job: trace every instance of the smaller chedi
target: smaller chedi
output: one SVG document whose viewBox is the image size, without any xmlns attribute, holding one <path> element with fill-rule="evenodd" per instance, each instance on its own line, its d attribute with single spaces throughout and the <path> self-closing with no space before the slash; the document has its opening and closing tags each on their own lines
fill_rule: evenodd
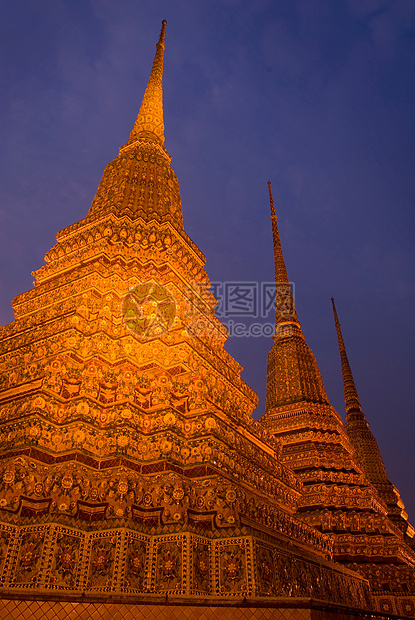
<svg viewBox="0 0 415 620">
<path fill-rule="evenodd" d="M 267 410 L 258 422 L 252 416 L 258 397 L 240 377 L 242 368 L 224 349 L 228 331 L 216 316 L 203 255 L 184 231 L 178 182 L 164 144 L 162 85 L 165 25 L 164 21 L 150 77 L 131 136 L 105 171 L 86 218 L 58 232 L 56 245 L 45 255 L 46 265 L 35 272 L 35 287 L 14 299 L 15 321 L 1 328 L 0 421 L 0 585 L 3 605 L 0 618 L 60 617 L 63 612 L 79 618 L 88 615 L 171 618 L 179 612 L 190 618 L 214 618 L 220 606 L 229 618 L 282 618 L 353 617 L 380 610 L 411 615 L 414 554 L 408 543 L 410 528 L 393 487 L 384 488 L 385 480 L 374 479 L 359 447 L 362 441 L 348 417 L 346 428 L 328 401 L 315 358 L 306 344 L 289 290 L 286 286 L 284 312 L 277 302 L 277 328 L 269 357 Z M 270 189 L 277 284 L 288 284 Z M 375 566 L 381 566 L 382 580 L 388 578 L 390 609 L 383 608 L 385 596 L 377 587 Z M 398 580 L 408 586 L 398 591 Z"/>
<path fill-rule="evenodd" d="M 271 187 L 269 183 L 275 261 L 276 295 L 276 327 L 273 345 L 268 356 L 267 373 L 267 397 L 266 410 L 260 421 L 282 445 L 281 459 L 303 482 L 303 492 L 296 514 L 320 531 L 330 534 L 333 544 L 333 559 L 368 578 L 376 603 L 376 609 L 408 616 L 415 612 L 414 601 L 415 584 L 413 528 L 410 524 L 398 491 L 388 478 L 377 443 L 362 412 L 346 352 L 333 299 L 333 307 L 341 357 L 346 409 L 346 425 L 330 404 L 315 357 L 306 343 L 295 307 L 282 251 Z"/>
</svg>

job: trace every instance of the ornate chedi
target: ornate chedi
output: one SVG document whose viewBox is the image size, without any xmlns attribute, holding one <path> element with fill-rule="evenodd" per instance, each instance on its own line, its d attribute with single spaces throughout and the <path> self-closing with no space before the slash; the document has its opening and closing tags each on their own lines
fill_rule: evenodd
<svg viewBox="0 0 415 620">
<path fill-rule="evenodd" d="M 280 458 L 280 445 L 262 424 L 251 419 L 258 397 L 240 378 L 241 367 L 224 349 L 227 331 L 214 314 L 215 300 L 210 291 L 204 256 L 184 232 L 178 182 L 164 146 L 162 95 L 162 77 L 165 25 L 164 21 L 151 75 L 130 139 L 106 169 L 87 217 L 57 234 L 57 244 L 46 254 L 46 265 L 34 273 L 35 287 L 14 300 L 15 321 L 1 329 L 0 422 L 0 585 L 4 604 L 0 617 L 34 617 L 32 605 L 10 607 L 14 601 L 44 600 L 43 613 L 51 615 L 66 599 L 84 614 L 96 600 L 100 617 L 125 604 L 157 604 L 157 618 L 173 617 L 170 605 L 207 605 L 204 617 L 214 617 L 214 605 L 234 605 L 232 618 L 243 618 L 241 605 L 253 608 L 258 619 L 272 606 L 277 619 L 279 607 L 293 607 L 291 618 L 311 618 L 311 608 L 372 609 L 367 579 L 332 562 L 332 539 L 296 514 L 302 502 L 302 482 Z M 199 616 L 198 608 L 187 608 L 187 618 Z"/>
<path fill-rule="evenodd" d="M 340 353 L 346 415 L 345 429 L 356 453 L 357 458 L 366 476 L 387 506 L 388 516 L 411 541 L 414 535 L 414 529 L 408 522 L 408 516 L 398 490 L 389 480 L 376 439 L 370 429 L 361 407 L 351 368 L 349 363 L 333 298 L 332 303 Z"/>
<path fill-rule="evenodd" d="M 415 614 L 415 555 L 408 541 L 414 530 L 408 524 L 398 492 L 389 481 L 376 443 L 361 412 L 349 365 L 345 363 L 344 345 L 342 356 L 347 412 L 346 429 L 341 418 L 329 402 L 315 357 L 306 343 L 298 318 L 283 256 L 271 188 L 269 183 L 275 263 L 276 291 L 276 326 L 273 345 L 268 356 L 267 373 L 267 396 L 266 411 L 261 420 L 264 425 L 282 445 L 281 461 L 290 467 L 303 482 L 303 494 L 298 506 L 298 516 L 321 531 L 332 535 L 334 559 L 366 576 L 369 580 L 376 596 L 379 611 L 398 613 L 405 616 Z"/>
<path fill-rule="evenodd" d="M 405 540 L 413 549 L 414 545 L 414 528 L 408 521 L 408 516 L 398 490 L 389 479 L 386 470 L 377 442 L 370 428 L 362 409 L 347 354 L 333 297 L 332 304 L 340 354 L 346 415 L 345 429 L 355 451 L 357 459 L 367 478 L 374 487 L 387 507 L 388 518 L 402 531 Z M 394 590 L 415 590 L 415 573 L 406 566 L 392 566 L 388 565 L 381 567 L 374 565 L 365 568 L 364 573 L 375 581 L 378 589 L 383 589 L 384 585 L 392 582 Z"/>
</svg>

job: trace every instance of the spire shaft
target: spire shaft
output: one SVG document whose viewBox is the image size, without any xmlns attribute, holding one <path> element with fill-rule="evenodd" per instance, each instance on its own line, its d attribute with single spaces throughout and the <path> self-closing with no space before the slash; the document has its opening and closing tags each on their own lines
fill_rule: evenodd
<svg viewBox="0 0 415 620">
<path fill-rule="evenodd" d="M 344 396 L 346 412 L 361 412 L 361 407 L 351 368 L 349 363 L 345 347 L 334 301 L 334 298 L 331 298 L 338 340 L 341 362 L 344 391 Z"/>
<path fill-rule="evenodd" d="M 155 220 L 159 222 L 169 221 L 178 229 L 183 230 L 183 222 L 178 179 L 170 166 L 171 158 L 164 146 L 164 132 L 162 84 L 165 30 L 166 21 L 163 21 L 160 37 L 156 47 L 156 52 L 148 83 L 134 127 L 129 139 L 119 150 L 119 155 L 107 165 L 88 215 L 91 220 L 105 213 L 126 214 L 133 219 L 142 218 L 146 221 Z"/>
<path fill-rule="evenodd" d="M 162 27 L 159 40 L 156 46 L 156 51 L 149 80 L 145 91 L 140 109 L 132 131 L 130 137 L 129 143 L 136 140 L 142 135 L 149 137 L 157 137 L 164 146 L 163 94 L 162 86 L 163 70 L 163 66 L 165 43 L 165 32 L 166 20 L 163 20 Z"/>
<path fill-rule="evenodd" d="M 274 344 L 269 353 L 267 361 L 267 392 L 266 411 L 270 412 L 280 407 L 297 403 L 321 403 L 328 404 L 328 400 L 317 363 L 311 350 L 306 343 L 295 308 L 294 298 L 283 255 L 270 181 L 268 182 L 273 240 L 275 268 L 275 288 L 276 328 L 273 336 Z"/>
<path fill-rule="evenodd" d="M 283 255 L 274 203 L 271 186 L 271 182 L 268 182 L 273 240 L 275 272 L 276 300 L 276 319 L 277 323 L 291 319 L 298 322 L 298 317 L 295 308 L 294 299 Z"/>
</svg>

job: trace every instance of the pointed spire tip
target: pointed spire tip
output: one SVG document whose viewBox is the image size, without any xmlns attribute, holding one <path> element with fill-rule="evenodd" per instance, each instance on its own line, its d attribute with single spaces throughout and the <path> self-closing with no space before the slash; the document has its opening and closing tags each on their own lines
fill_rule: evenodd
<svg viewBox="0 0 415 620">
<path fill-rule="evenodd" d="M 335 321 L 336 329 L 340 329 L 340 323 L 338 317 L 334 299 L 332 296 L 331 300 L 334 317 Z"/>
<path fill-rule="evenodd" d="M 167 21 L 165 20 L 162 21 L 162 26 L 158 43 L 157 42 L 157 46 L 163 45 L 164 47 L 165 37 L 165 28 L 167 24 Z"/>
<path fill-rule="evenodd" d="M 271 182 L 269 180 L 268 182 L 269 196 L 270 202 L 271 214 L 271 218 L 276 218 L 274 203 L 271 186 Z"/>
<path fill-rule="evenodd" d="M 357 412 L 362 413 L 358 395 L 351 368 L 349 363 L 343 338 L 341 328 L 333 298 L 331 298 L 339 347 L 343 382 L 345 406 L 347 415 L 351 412 L 355 413 Z"/>
<path fill-rule="evenodd" d="M 160 36 L 156 47 L 156 51 L 148 83 L 143 98 L 140 109 L 128 142 L 129 144 L 137 140 L 140 136 L 144 136 L 148 139 L 156 139 L 164 146 L 163 94 L 162 89 L 163 67 L 163 62 L 165 46 L 165 28 L 167 21 L 163 19 Z"/>
<path fill-rule="evenodd" d="M 275 276 L 276 290 L 278 289 L 281 293 L 280 297 L 284 300 L 280 305 L 278 293 L 276 295 L 276 318 L 277 324 L 280 320 L 285 322 L 291 320 L 297 323 L 299 328 L 298 317 L 295 308 L 294 300 L 283 256 L 278 228 L 277 219 L 271 187 L 271 182 L 268 181 L 269 196 L 271 211 L 271 217 L 273 241 L 274 254 Z M 283 305 L 288 303 L 289 309 Z"/>
</svg>

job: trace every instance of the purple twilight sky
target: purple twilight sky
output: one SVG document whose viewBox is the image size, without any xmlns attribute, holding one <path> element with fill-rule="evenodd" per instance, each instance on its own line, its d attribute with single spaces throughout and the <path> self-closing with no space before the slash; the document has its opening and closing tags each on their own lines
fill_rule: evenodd
<svg viewBox="0 0 415 620">
<path fill-rule="evenodd" d="M 415 414 L 412 388 L 415 383 L 415 301 L 414 270 L 415 178 L 415 1 L 409 0 L 145 0 L 13 0 L 0 6 L 1 94 L 0 323 L 12 321 L 11 299 L 32 286 L 31 271 L 40 267 L 59 230 L 85 217 L 106 164 L 117 155 L 118 147 L 127 141 L 148 79 L 162 20 L 167 20 L 164 86 L 166 145 L 180 182 L 185 229 L 207 257 L 207 272 L 214 282 L 269 282 L 274 278 L 267 181 L 272 183 L 284 253 L 290 278 L 295 283 L 297 309 L 308 342 L 316 355 L 332 404 L 344 415 L 339 357 L 330 301 L 334 295 L 346 345 L 363 408 L 379 443 L 391 481 L 400 489 L 410 515 L 415 522 L 414 470 L 415 466 Z M 266 355 L 272 343 L 269 337 L 232 337 L 226 348 L 244 366 L 243 378 L 261 395 L 256 417 L 264 411 Z"/>
</svg>

